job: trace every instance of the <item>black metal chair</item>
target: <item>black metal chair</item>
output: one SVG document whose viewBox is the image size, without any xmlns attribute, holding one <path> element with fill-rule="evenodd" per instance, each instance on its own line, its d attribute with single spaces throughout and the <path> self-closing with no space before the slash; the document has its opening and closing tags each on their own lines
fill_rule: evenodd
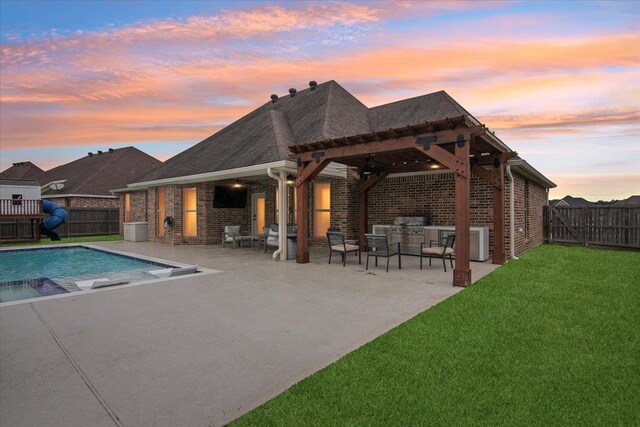
<svg viewBox="0 0 640 427">
<path fill-rule="evenodd" d="M 346 266 L 346 258 L 347 254 L 352 252 L 358 256 L 359 264 L 361 264 L 361 255 L 359 247 L 356 243 L 351 243 L 346 241 L 343 233 L 339 232 L 331 231 L 327 231 L 327 237 L 329 244 L 330 253 L 329 258 L 329 264 L 331 263 L 332 253 L 337 252 L 341 254 L 343 263 L 343 267 Z"/>
<path fill-rule="evenodd" d="M 263 227 L 262 234 L 255 236 L 255 241 L 257 244 L 257 250 L 260 252 L 263 246 L 266 254 L 266 242 L 268 238 L 270 229 L 270 227 Z"/>
<path fill-rule="evenodd" d="M 421 243 L 420 262 L 420 270 L 423 266 L 423 257 L 428 257 L 430 267 L 432 258 L 442 258 L 444 270 L 446 273 L 446 264 L 445 260 L 448 256 L 452 269 L 453 265 L 452 256 L 454 252 L 453 246 L 455 242 L 455 234 L 450 234 L 441 242 L 430 240 L 429 243 L 429 247 L 427 247 L 425 242 Z M 436 246 L 432 246 L 435 242 Z"/>
<path fill-rule="evenodd" d="M 398 256 L 398 268 L 401 269 L 401 260 L 400 243 L 392 244 L 388 244 L 388 240 L 386 235 L 365 234 L 367 255 L 366 268 L 368 271 L 369 259 L 370 255 L 375 257 L 375 266 L 378 267 L 378 257 L 383 257 L 387 258 L 386 272 L 388 272 L 389 268 L 389 258 L 396 255 Z"/>
</svg>

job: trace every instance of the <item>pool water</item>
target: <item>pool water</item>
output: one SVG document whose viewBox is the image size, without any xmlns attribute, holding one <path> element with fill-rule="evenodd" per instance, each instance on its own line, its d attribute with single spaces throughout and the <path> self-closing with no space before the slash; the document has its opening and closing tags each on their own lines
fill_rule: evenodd
<svg viewBox="0 0 640 427">
<path fill-rule="evenodd" d="M 140 281 L 156 279 L 149 271 L 174 266 L 81 246 L 58 248 L 46 248 L 0 251 L 0 302 L 18 299 L 32 298 L 39 296 L 80 290 L 74 282 L 101 278 L 112 279 L 127 278 L 131 283 Z M 62 289 L 57 293 L 56 288 Z"/>
</svg>

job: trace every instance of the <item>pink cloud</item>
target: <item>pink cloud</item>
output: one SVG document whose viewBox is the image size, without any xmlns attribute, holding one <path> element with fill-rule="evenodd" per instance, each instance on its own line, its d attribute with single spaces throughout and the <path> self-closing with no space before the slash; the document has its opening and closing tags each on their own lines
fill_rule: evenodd
<svg viewBox="0 0 640 427">
<path fill-rule="evenodd" d="M 2 150 L 13 150 L 34 147 L 176 141 L 198 142 L 268 100 L 271 93 L 285 94 L 290 86 L 304 87 L 309 80 L 325 81 L 334 78 L 369 106 L 445 89 L 488 126 L 497 130 L 506 143 L 546 140 L 561 136 L 605 134 L 613 128 L 621 134 L 638 127 L 640 98 L 638 33 L 605 34 L 569 39 L 549 36 L 544 38 L 498 38 L 458 29 L 455 37 L 432 37 L 419 31 L 409 39 L 386 34 L 374 38 L 378 44 L 356 43 L 320 51 L 315 49 L 322 38 L 345 27 L 372 26 L 392 16 L 430 15 L 440 8 L 470 7 L 466 2 L 424 3 L 412 5 L 328 3 L 294 7 L 272 6 L 226 12 L 214 17 L 195 17 L 185 20 L 158 20 L 124 28 L 79 34 L 2 47 L 2 85 L 0 89 Z M 239 40 L 255 42 L 266 49 L 240 49 L 233 43 Z M 280 43 L 271 38 L 276 30 Z M 563 178 L 569 188 L 573 181 Z"/>
</svg>

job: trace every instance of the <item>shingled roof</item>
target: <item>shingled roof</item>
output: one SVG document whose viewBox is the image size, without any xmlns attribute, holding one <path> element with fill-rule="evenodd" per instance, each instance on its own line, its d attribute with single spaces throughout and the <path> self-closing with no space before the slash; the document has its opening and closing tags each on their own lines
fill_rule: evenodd
<svg viewBox="0 0 640 427">
<path fill-rule="evenodd" d="M 0 178 L 7 179 L 29 179 L 38 180 L 44 171 L 30 161 L 21 162 L 13 163 L 13 165 L 4 171 L 0 172 Z"/>
<path fill-rule="evenodd" d="M 309 88 L 298 92 L 293 96 L 280 97 L 276 102 L 268 102 L 199 143 L 168 160 L 159 168 L 140 178 L 136 182 L 146 182 L 220 171 L 290 159 L 288 146 L 322 140 L 384 130 L 396 127 L 416 124 L 470 114 L 445 92 L 441 91 L 380 106 L 369 109 L 334 80 L 318 85 L 315 90 Z"/>
<path fill-rule="evenodd" d="M 134 147 L 126 147 L 118 149 L 106 151 L 100 154 L 96 153 L 76 160 L 44 172 L 39 179 L 42 185 L 57 181 L 65 180 L 63 189 L 57 191 L 47 187 L 42 190 L 42 196 L 52 196 L 62 194 L 112 196 L 110 190 L 121 188 L 162 164 L 162 162 Z"/>
</svg>

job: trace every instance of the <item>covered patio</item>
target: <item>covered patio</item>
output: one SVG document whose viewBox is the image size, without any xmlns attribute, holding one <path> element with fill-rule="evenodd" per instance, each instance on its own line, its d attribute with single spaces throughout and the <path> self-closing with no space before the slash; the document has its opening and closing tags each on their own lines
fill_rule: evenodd
<svg viewBox="0 0 640 427">
<path fill-rule="evenodd" d="M 470 184 L 471 174 L 477 175 L 493 187 L 493 226 L 494 234 L 492 263 L 503 265 L 506 261 L 504 228 L 505 224 L 504 205 L 504 171 L 506 161 L 517 155 L 492 134 L 484 125 L 474 121 L 467 115 L 421 124 L 291 146 L 291 158 L 297 162 L 296 194 L 298 237 L 296 259 L 297 263 L 309 263 L 309 184 L 325 167 L 334 162 L 357 168 L 359 179 L 359 235 L 360 249 L 364 250 L 364 235 L 369 231 L 368 216 L 368 193 L 377 184 L 391 174 L 430 171 L 437 169 L 449 169 L 455 173 L 455 203 L 456 261 L 453 273 L 453 285 L 466 287 L 472 283 L 470 263 Z"/>
</svg>

